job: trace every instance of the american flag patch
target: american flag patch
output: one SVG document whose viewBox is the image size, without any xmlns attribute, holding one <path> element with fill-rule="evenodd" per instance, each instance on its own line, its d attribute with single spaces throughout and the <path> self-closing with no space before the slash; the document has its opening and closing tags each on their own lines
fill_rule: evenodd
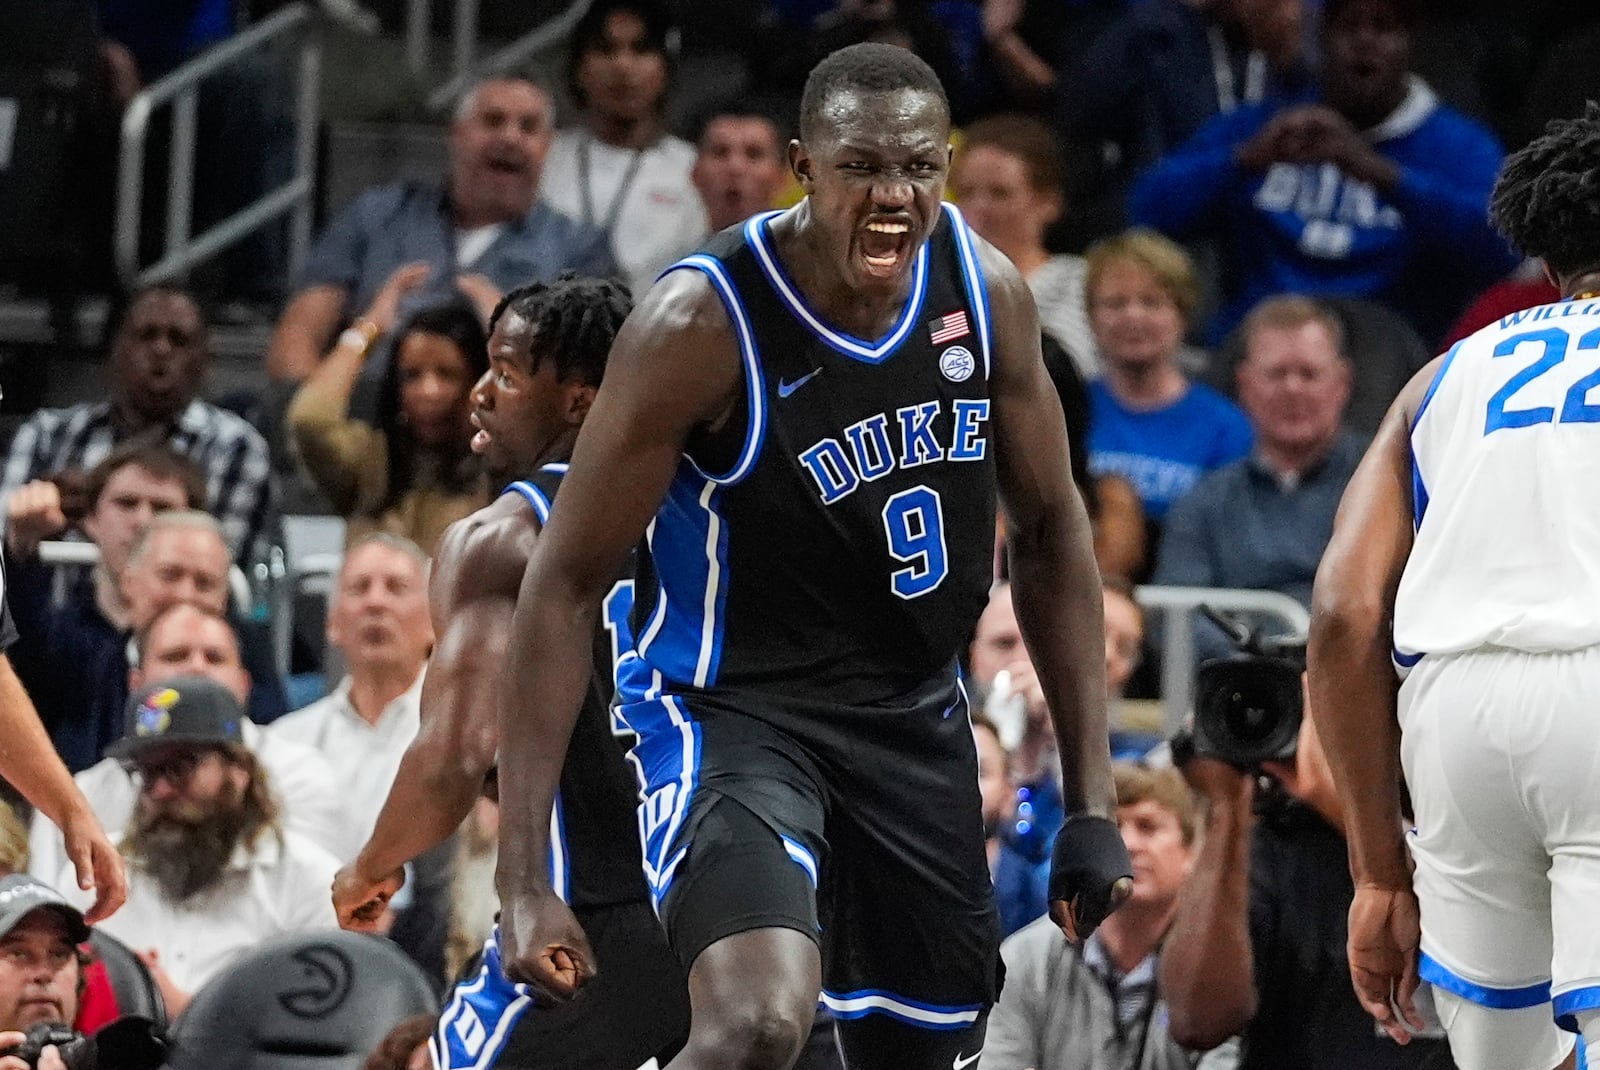
<svg viewBox="0 0 1600 1070">
<path fill-rule="evenodd" d="M 957 339 L 970 333 L 966 311 L 960 310 L 932 320 L 929 324 L 932 344 L 939 345 Z"/>
</svg>

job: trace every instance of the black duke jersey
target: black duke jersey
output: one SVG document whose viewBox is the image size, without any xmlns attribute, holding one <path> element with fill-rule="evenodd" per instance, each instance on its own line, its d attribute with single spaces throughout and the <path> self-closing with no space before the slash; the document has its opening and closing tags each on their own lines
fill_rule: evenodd
<svg viewBox="0 0 1600 1070">
<path fill-rule="evenodd" d="M 635 816 L 637 793 L 635 778 L 625 759 L 626 741 L 620 739 L 610 710 L 617 660 L 633 645 L 627 630 L 627 611 L 632 595 L 631 579 L 622 579 L 613 587 L 594 638 L 593 669 L 589 690 L 573 730 L 552 815 L 550 870 L 553 888 L 572 906 L 579 909 L 645 900 L 648 894 L 643 876 Z M 504 492 L 520 494 L 529 502 L 542 524 L 546 522 L 566 465 L 551 463 L 527 479 L 510 484 Z"/>
<path fill-rule="evenodd" d="M 723 232 L 672 269 L 704 272 L 725 306 L 743 363 L 746 402 L 727 428 L 693 439 L 647 537 L 651 560 L 640 559 L 632 621 L 639 656 L 625 660 L 618 691 L 626 701 L 699 691 L 752 691 L 865 706 L 901 695 L 950 669 L 985 603 L 992 576 L 996 494 L 990 435 L 990 313 L 974 240 L 956 208 L 947 205 L 914 264 L 912 289 L 897 323 L 875 342 L 844 334 L 814 313 L 777 258 L 768 213 Z"/>
</svg>

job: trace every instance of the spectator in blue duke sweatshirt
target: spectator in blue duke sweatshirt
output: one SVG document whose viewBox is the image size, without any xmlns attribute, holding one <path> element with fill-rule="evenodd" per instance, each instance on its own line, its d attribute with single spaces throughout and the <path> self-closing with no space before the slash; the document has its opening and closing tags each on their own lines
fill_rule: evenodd
<svg viewBox="0 0 1600 1070">
<path fill-rule="evenodd" d="M 1486 127 L 1439 102 L 1428 86 L 1408 71 L 1413 0 L 1328 0 L 1323 9 L 1324 54 L 1320 87 L 1289 107 L 1251 106 L 1218 117 L 1137 179 L 1129 198 L 1130 219 L 1181 239 L 1215 236 L 1224 242 L 1223 303 L 1208 332 L 1217 341 L 1260 299 L 1283 291 L 1379 299 L 1408 317 L 1426 338 L 1437 338 L 1473 294 L 1514 267 L 1517 258 L 1486 222 L 1487 201 L 1503 150 Z"/>
</svg>

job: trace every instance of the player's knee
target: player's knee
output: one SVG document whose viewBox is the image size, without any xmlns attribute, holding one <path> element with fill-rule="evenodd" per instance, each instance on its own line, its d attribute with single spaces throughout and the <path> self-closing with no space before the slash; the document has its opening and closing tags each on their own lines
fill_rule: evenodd
<svg viewBox="0 0 1600 1070">
<path fill-rule="evenodd" d="M 814 1005 L 803 1014 L 797 1007 L 778 1002 L 752 1004 L 725 1009 L 711 1020 L 696 1020 L 690 1045 L 702 1052 L 703 1064 L 727 1070 L 787 1070 L 798 1058 L 809 1033 Z M 694 1065 L 703 1065 L 698 1059 Z"/>
</svg>

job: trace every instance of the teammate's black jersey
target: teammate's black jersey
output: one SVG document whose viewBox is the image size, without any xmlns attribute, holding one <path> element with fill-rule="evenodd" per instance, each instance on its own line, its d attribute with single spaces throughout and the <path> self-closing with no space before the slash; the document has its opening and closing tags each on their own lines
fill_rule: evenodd
<svg viewBox="0 0 1600 1070">
<path fill-rule="evenodd" d="M 716 434 L 693 439 L 647 537 L 652 560 L 640 560 L 632 626 L 640 654 L 624 668 L 620 693 L 630 701 L 670 691 L 754 690 L 866 705 L 899 695 L 949 668 L 984 607 L 992 578 L 996 491 L 990 439 L 990 312 L 974 239 L 957 210 L 948 205 L 915 262 L 912 292 L 895 326 L 876 342 L 854 338 L 827 324 L 809 307 L 778 259 L 767 214 L 723 232 L 673 269 L 703 271 L 724 302 L 743 361 L 746 395 L 741 415 Z"/>
<path fill-rule="evenodd" d="M 588 908 L 649 899 L 642 869 L 636 817 L 637 781 L 625 757 L 626 746 L 614 731 L 610 703 L 614 689 L 615 661 L 632 646 L 626 630 L 627 608 L 631 603 L 632 583 L 626 577 L 614 585 L 593 643 L 593 679 L 573 730 L 552 815 L 550 868 L 553 888 L 574 908 Z M 530 503 L 542 523 L 546 522 L 566 464 L 545 465 L 530 478 L 511 484 L 505 493 L 519 493 Z"/>
</svg>

